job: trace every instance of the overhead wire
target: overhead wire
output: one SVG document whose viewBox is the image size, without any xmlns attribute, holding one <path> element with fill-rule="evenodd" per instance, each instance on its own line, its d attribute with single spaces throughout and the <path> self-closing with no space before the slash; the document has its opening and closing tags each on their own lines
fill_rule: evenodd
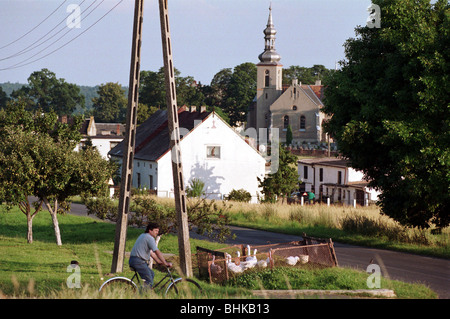
<svg viewBox="0 0 450 319">
<path fill-rule="evenodd" d="M 70 29 L 57 39 L 43 49 L 36 53 L 30 57 L 12 66 L 14 66 L 20 64 L 29 60 L 33 58 L 50 47 L 52 46 L 59 41 L 66 35 L 74 29 L 70 28 L 68 28 Z M 95 8 L 85 15 L 83 13 L 83 17 L 80 22 L 86 18 L 96 9 L 106 0 L 102 0 Z M 53 38 L 49 38 L 37 46 L 21 54 L 23 54 L 32 50 L 40 46 L 51 39 Z M 55 36 L 65 29 L 67 28 L 65 27 L 64 27 L 53 36 Z M 88 9 L 98 0 L 96 0 L 86 9 Z M 0 61 L 2 60 L 4 59 L 0 59 Z M 81 11 L 80 14 L 81 16 Z"/>
<path fill-rule="evenodd" d="M 57 12 L 67 0 L 64 0 L 60 5 L 37 25 L 27 32 L 15 40 L 1 47 L 0 48 L 1 49 L 5 48 L 15 43 L 23 38 L 32 32 L 36 29 L 42 24 L 50 18 L 53 14 Z"/>
<path fill-rule="evenodd" d="M 42 45 L 64 30 L 66 26 L 63 27 L 51 37 L 47 39 L 41 43 L 33 47 L 32 46 L 43 39 L 44 38 L 48 35 L 60 25 L 65 22 L 72 13 L 71 13 L 61 21 L 49 31 L 31 44 L 26 47 L 20 51 L 16 52 L 16 53 L 1 59 L 0 60 L 1 61 L 13 58 L 31 51 L 38 47 Z M 90 8 L 97 0 L 96 0 L 90 4 L 86 10 Z M 86 1 L 84 0 L 80 3 L 80 6 Z M 80 14 L 81 16 L 81 11 Z"/>
<path fill-rule="evenodd" d="M 11 70 L 9 69 L 14 69 L 28 65 L 43 59 L 56 52 L 63 48 L 78 38 L 89 30 L 103 19 L 119 5 L 125 0 L 121 0 L 96 21 L 82 32 L 73 38 L 57 48 L 41 57 L 26 63 L 23 63 L 38 55 L 40 53 L 58 41 L 61 37 L 57 40 L 53 42 L 53 43 L 29 58 L 16 64 L 6 68 L 0 68 L 0 71 Z"/>
</svg>

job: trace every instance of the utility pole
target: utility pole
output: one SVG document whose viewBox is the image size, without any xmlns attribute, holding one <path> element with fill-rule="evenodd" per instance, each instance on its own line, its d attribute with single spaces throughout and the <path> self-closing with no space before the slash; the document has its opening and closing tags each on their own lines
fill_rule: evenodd
<svg viewBox="0 0 450 319">
<path fill-rule="evenodd" d="M 180 264 L 181 269 L 185 276 L 189 277 L 193 275 L 189 236 L 188 220 L 186 204 L 186 196 L 184 186 L 183 172 L 181 159 L 180 138 L 177 101 L 176 96 L 176 89 L 170 35 L 168 9 L 168 0 L 159 0 L 161 33 L 163 52 L 165 76 L 166 99 L 168 114 L 168 123 L 170 138 L 170 148 L 172 151 L 172 165 L 175 200 L 175 204 L 177 213 L 178 231 L 178 237 Z"/>
<path fill-rule="evenodd" d="M 113 258 L 111 272 L 114 273 L 123 271 L 127 230 L 127 224 L 131 193 L 131 189 L 135 143 L 136 123 L 137 117 L 138 97 L 140 70 L 140 53 L 142 33 L 143 10 L 144 0 L 135 0 L 135 6 L 133 32 L 130 72 L 128 102 L 126 124 L 126 134 L 124 140 L 124 145 L 122 161 L 122 173 L 119 202 L 118 217 L 116 224 L 115 242 L 113 254 Z"/>
</svg>

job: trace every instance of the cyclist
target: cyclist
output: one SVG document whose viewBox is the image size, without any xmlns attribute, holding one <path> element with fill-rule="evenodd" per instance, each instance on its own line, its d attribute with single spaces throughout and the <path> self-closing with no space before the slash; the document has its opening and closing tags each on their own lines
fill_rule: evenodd
<svg viewBox="0 0 450 319">
<path fill-rule="evenodd" d="M 139 236 L 134 245 L 130 254 L 129 265 L 137 271 L 140 276 L 144 281 L 144 284 L 148 287 L 153 287 L 154 271 L 148 267 L 150 258 L 151 257 L 159 264 L 165 265 L 167 267 L 172 267 L 172 263 L 166 261 L 163 255 L 157 247 L 155 239 L 159 233 L 159 227 L 157 223 L 151 222 L 147 225 L 145 232 Z"/>
</svg>

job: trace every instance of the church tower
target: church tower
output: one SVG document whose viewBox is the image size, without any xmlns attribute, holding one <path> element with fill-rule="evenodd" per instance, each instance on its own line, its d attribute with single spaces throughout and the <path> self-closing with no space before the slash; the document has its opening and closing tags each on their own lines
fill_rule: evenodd
<svg viewBox="0 0 450 319">
<path fill-rule="evenodd" d="M 265 45 L 264 51 L 258 57 L 260 61 L 257 65 L 257 87 L 256 106 L 254 123 L 258 133 L 260 128 L 271 128 L 271 121 L 270 106 L 275 100 L 279 98 L 282 93 L 282 66 L 279 62 L 282 57 L 275 51 L 275 36 L 277 32 L 274 26 L 272 16 L 272 9 L 270 5 L 269 10 L 269 15 L 267 25 L 263 32 L 264 33 Z"/>
</svg>

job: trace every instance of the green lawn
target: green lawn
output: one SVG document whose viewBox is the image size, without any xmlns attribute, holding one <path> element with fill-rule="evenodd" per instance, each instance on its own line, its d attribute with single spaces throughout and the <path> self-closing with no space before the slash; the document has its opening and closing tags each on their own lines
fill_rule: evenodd
<svg viewBox="0 0 450 319">
<path fill-rule="evenodd" d="M 115 225 L 108 223 L 95 221 L 91 218 L 66 215 L 58 217 L 61 229 L 62 247 L 57 246 L 54 237 L 50 214 L 44 211 L 36 216 L 33 223 L 33 233 L 34 241 L 31 245 L 26 242 L 26 217 L 16 208 L 10 212 L 0 209 L 0 297 L 79 298 L 98 298 L 97 289 L 110 271 L 114 243 Z M 210 284 L 204 281 L 200 282 L 206 292 L 204 298 L 251 298 L 251 289 L 260 289 L 261 285 L 267 289 L 366 289 L 367 273 L 338 268 L 320 270 L 304 268 L 292 270 L 280 269 L 251 272 L 223 286 Z M 407 284 L 383 279 L 381 288 L 394 289 L 399 298 L 436 298 L 436 294 L 424 286 Z M 77 260 L 80 264 L 82 289 L 69 289 L 66 284 L 67 278 L 73 273 L 67 272 L 67 268 L 72 260 Z M 158 247 L 165 253 L 178 254 L 177 238 L 173 235 L 164 235 Z M 143 230 L 128 228 L 126 251 L 130 251 L 135 240 Z M 194 257 L 196 245 L 212 249 L 223 247 L 219 244 L 191 239 L 192 253 Z M 131 276 L 131 272 L 125 267 L 124 276 Z M 157 278 L 163 275 L 156 270 Z"/>
</svg>

